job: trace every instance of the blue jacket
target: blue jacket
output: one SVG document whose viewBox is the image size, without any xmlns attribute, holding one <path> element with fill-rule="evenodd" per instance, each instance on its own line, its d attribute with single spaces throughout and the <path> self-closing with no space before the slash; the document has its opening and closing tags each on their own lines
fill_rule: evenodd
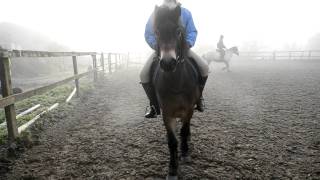
<svg viewBox="0 0 320 180">
<path fill-rule="evenodd" d="M 190 11 L 185 8 L 181 7 L 181 20 L 186 32 L 186 40 L 189 46 L 192 47 L 194 46 L 197 36 L 197 30 L 194 24 L 192 16 Z M 146 41 L 151 48 L 155 50 L 156 48 L 156 39 L 153 28 L 153 16 L 152 14 L 149 18 L 145 28 L 145 35 L 144 33 L 145 39 Z"/>
</svg>

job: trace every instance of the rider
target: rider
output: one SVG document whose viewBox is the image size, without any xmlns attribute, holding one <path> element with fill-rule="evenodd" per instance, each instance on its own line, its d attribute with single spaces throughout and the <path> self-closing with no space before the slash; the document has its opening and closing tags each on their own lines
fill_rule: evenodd
<svg viewBox="0 0 320 180">
<path fill-rule="evenodd" d="M 217 44 L 217 49 L 218 47 L 217 51 L 220 52 L 220 56 L 221 60 L 223 60 L 225 55 L 226 47 L 227 46 L 225 46 L 223 41 L 224 37 L 225 36 L 221 35 L 218 43 Z"/>
<path fill-rule="evenodd" d="M 194 24 L 192 16 L 190 11 L 185 8 L 181 7 L 181 16 L 180 20 L 186 32 L 186 40 L 189 48 L 188 52 L 188 56 L 194 59 L 199 68 L 201 75 L 200 85 L 201 97 L 197 103 L 196 109 L 203 113 L 204 107 L 202 94 L 206 81 L 208 77 L 208 70 L 209 70 L 207 62 L 205 61 L 199 56 L 190 49 L 190 48 L 194 46 L 196 39 L 197 35 L 197 31 Z M 160 114 L 160 109 L 154 88 L 150 79 L 151 79 L 150 70 L 156 56 L 154 51 L 150 57 L 149 57 L 140 74 L 141 83 L 150 101 L 150 107 L 151 105 L 150 111 L 145 114 L 145 118 L 153 118 Z M 149 19 L 146 25 L 145 30 L 145 39 L 149 46 L 154 50 L 156 50 L 156 39 L 153 28 L 153 13 Z M 164 0 L 163 5 L 173 9 L 174 8 L 181 5 L 177 0 Z"/>
</svg>

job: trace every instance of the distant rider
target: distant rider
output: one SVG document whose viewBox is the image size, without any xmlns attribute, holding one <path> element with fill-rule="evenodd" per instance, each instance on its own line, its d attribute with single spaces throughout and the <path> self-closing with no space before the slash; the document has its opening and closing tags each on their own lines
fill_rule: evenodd
<svg viewBox="0 0 320 180">
<path fill-rule="evenodd" d="M 225 36 L 221 35 L 218 43 L 217 44 L 217 50 L 220 54 L 220 55 L 221 60 L 225 60 L 224 59 L 226 48 L 226 46 L 225 46 L 223 41 L 224 37 Z"/>
</svg>

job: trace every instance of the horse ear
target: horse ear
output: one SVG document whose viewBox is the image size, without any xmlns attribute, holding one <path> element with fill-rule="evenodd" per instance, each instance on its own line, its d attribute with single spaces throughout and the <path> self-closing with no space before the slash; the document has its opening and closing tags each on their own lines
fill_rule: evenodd
<svg viewBox="0 0 320 180">
<path fill-rule="evenodd" d="M 175 7 L 177 8 L 174 9 L 174 15 L 176 16 L 174 16 L 178 21 L 181 15 L 181 7 L 179 5 Z"/>
<path fill-rule="evenodd" d="M 158 5 L 155 5 L 154 13 L 155 15 L 158 11 L 159 7 Z"/>
</svg>

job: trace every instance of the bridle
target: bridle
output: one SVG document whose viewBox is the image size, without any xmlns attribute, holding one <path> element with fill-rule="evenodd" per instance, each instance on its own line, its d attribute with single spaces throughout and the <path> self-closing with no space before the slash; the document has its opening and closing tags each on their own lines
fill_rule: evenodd
<svg viewBox="0 0 320 180">
<path fill-rule="evenodd" d="M 185 55 L 183 50 L 185 45 L 184 37 L 183 32 L 184 30 L 182 26 L 179 26 L 177 30 L 178 38 L 177 42 L 178 41 L 175 51 L 176 49 L 177 54 L 176 63 L 176 67 L 179 63 L 180 64 L 184 63 L 185 59 Z M 157 44 L 156 51 L 156 56 L 157 60 L 160 60 L 160 48 Z"/>
<path fill-rule="evenodd" d="M 177 64 L 182 63 L 184 63 L 185 57 L 184 58 L 184 53 L 183 49 L 185 45 L 185 42 L 183 34 L 183 27 L 181 26 L 179 26 L 178 30 L 177 28 L 178 38 L 178 43 L 177 50 L 176 50 L 178 53 L 177 60 Z"/>
</svg>

